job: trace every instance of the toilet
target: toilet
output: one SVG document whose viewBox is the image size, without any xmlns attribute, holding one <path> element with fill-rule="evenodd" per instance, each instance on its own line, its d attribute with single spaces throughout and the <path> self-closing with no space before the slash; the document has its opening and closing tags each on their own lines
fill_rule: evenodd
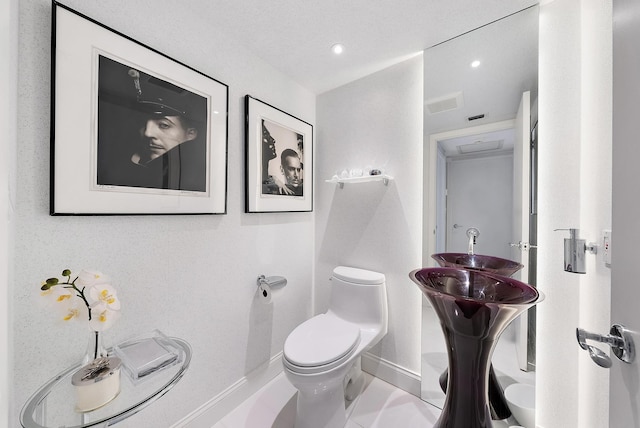
<svg viewBox="0 0 640 428">
<path fill-rule="evenodd" d="M 296 409 L 295 428 L 343 428 L 346 423 L 345 396 L 345 386 L 358 383 L 358 379 L 346 378 L 353 376 L 362 376 L 359 366 L 360 356 L 378 342 L 387 332 L 388 315 L 385 276 L 380 273 L 351 267 L 339 266 L 333 270 L 331 280 L 331 293 L 328 311 L 303 322 L 291 332 L 285 341 L 283 352 L 283 364 L 286 377 L 298 391 Z"/>
</svg>

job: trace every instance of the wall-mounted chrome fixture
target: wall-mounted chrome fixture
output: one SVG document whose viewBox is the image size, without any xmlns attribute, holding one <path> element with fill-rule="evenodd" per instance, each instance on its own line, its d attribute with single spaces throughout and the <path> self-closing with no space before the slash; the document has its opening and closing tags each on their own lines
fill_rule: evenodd
<svg viewBox="0 0 640 428">
<path fill-rule="evenodd" d="M 474 252 L 474 247 L 476 244 L 476 239 L 480 234 L 479 230 L 475 227 L 471 227 L 467 229 L 466 234 L 469 239 L 468 250 L 468 254 L 473 256 Z M 455 229 L 455 224 L 454 227 Z"/>
<path fill-rule="evenodd" d="M 287 278 L 280 276 L 272 276 L 266 277 L 263 275 L 259 275 L 257 279 L 258 292 L 260 296 L 261 301 L 266 304 L 271 303 L 272 299 L 272 289 L 277 289 L 283 287 L 287 284 Z"/>
<path fill-rule="evenodd" d="M 266 277 L 263 275 L 259 275 L 257 279 L 257 284 L 258 286 L 262 285 L 266 285 L 272 288 L 276 288 L 287 285 L 287 279 L 282 276 L 272 276 Z"/>
<path fill-rule="evenodd" d="M 610 334 L 606 335 L 602 335 L 588 332 L 580 328 L 576 328 L 576 334 L 577 340 L 581 348 L 588 351 L 591 358 L 597 365 L 606 368 L 610 368 L 612 364 L 610 357 L 603 351 L 591 345 L 587 344 L 587 340 L 608 344 L 617 358 L 626 363 L 632 363 L 635 357 L 635 346 L 630 332 L 624 326 L 617 324 L 613 324 L 610 330 Z"/>
<path fill-rule="evenodd" d="M 578 239 L 579 230 L 571 228 L 569 229 L 555 229 L 555 231 L 566 230 L 570 231 L 570 237 L 564 239 L 564 270 L 567 272 L 584 274 L 586 271 L 585 255 L 587 251 L 593 254 L 597 254 L 597 245 L 591 242 L 587 244 L 585 239 Z"/>
</svg>

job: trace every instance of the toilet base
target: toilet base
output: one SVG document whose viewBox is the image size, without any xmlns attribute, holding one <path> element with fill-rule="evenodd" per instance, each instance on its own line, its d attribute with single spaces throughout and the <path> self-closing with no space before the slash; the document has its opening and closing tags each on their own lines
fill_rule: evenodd
<svg viewBox="0 0 640 428">
<path fill-rule="evenodd" d="M 297 396 L 296 415 L 294 428 L 344 428 L 346 421 L 346 415 L 344 393 L 341 380 L 331 387 L 320 391 L 308 391 L 304 392 L 299 390 Z"/>
<path fill-rule="evenodd" d="M 344 428 L 346 423 L 345 378 L 353 365 L 353 361 L 326 372 L 310 375 L 306 375 L 293 372 L 285 367 L 284 373 L 291 384 L 298 390 L 296 400 L 296 414 L 294 428 Z"/>
<path fill-rule="evenodd" d="M 364 376 L 361 367 L 361 358 L 359 355 L 356 359 L 346 376 L 343 382 L 344 396 L 347 403 L 350 403 L 358 397 L 362 391 L 364 386 Z"/>
</svg>

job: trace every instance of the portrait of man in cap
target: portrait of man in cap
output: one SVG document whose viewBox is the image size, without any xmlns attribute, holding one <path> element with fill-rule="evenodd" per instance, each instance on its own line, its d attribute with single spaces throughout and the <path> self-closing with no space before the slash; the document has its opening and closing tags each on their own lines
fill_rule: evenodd
<svg viewBox="0 0 640 428">
<path fill-rule="evenodd" d="M 201 192 L 207 192 L 207 99 L 197 94 L 130 66 L 100 55 L 98 73 L 98 120 L 97 185 L 150 189 L 162 189 Z"/>
</svg>

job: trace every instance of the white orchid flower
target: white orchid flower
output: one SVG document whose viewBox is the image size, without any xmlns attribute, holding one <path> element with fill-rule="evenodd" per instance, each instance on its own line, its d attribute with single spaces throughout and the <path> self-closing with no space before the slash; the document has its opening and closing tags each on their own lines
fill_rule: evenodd
<svg viewBox="0 0 640 428">
<path fill-rule="evenodd" d="M 121 307 L 120 300 L 117 298 L 116 291 L 110 284 L 104 283 L 100 283 L 89 286 L 85 290 L 85 296 L 91 308 L 91 319 L 89 322 L 91 328 L 96 331 L 103 331 L 109 328 L 118 319 L 120 315 L 119 311 Z"/>
<path fill-rule="evenodd" d="M 88 315 L 88 310 L 84 301 L 77 296 L 76 291 L 70 288 L 66 288 L 62 285 L 58 285 L 53 287 L 45 293 L 50 297 L 50 303 L 58 314 L 61 320 L 66 321 L 70 321 L 80 319 L 86 319 Z"/>
<path fill-rule="evenodd" d="M 92 316 L 89 322 L 89 327 L 94 331 L 102 331 L 106 330 L 111 327 L 116 320 L 120 317 L 120 312 L 115 310 L 111 310 L 104 305 L 98 305 L 92 309 Z"/>
<path fill-rule="evenodd" d="M 107 276 L 98 271 L 88 270 L 82 270 L 78 276 L 77 280 L 75 282 L 78 287 L 79 288 L 101 284 L 109 284 L 111 279 Z"/>
<path fill-rule="evenodd" d="M 116 290 L 110 284 L 104 283 L 102 284 L 98 284 L 92 285 L 85 290 L 85 295 L 92 309 L 102 306 L 110 310 L 120 310 L 120 302 L 116 294 Z"/>
<path fill-rule="evenodd" d="M 82 270 L 78 276 L 72 281 L 72 272 L 66 268 L 61 274 L 65 278 L 63 283 L 57 278 L 49 278 L 41 286 L 41 294 L 49 299 L 50 304 L 61 314 L 61 318 L 66 321 L 77 319 L 84 319 L 89 321 L 90 328 L 95 331 L 103 331 L 109 328 L 120 316 L 119 312 L 121 305 L 116 295 L 116 290 L 111 286 L 109 277 L 98 271 L 88 270 Z"/>
</svg>

